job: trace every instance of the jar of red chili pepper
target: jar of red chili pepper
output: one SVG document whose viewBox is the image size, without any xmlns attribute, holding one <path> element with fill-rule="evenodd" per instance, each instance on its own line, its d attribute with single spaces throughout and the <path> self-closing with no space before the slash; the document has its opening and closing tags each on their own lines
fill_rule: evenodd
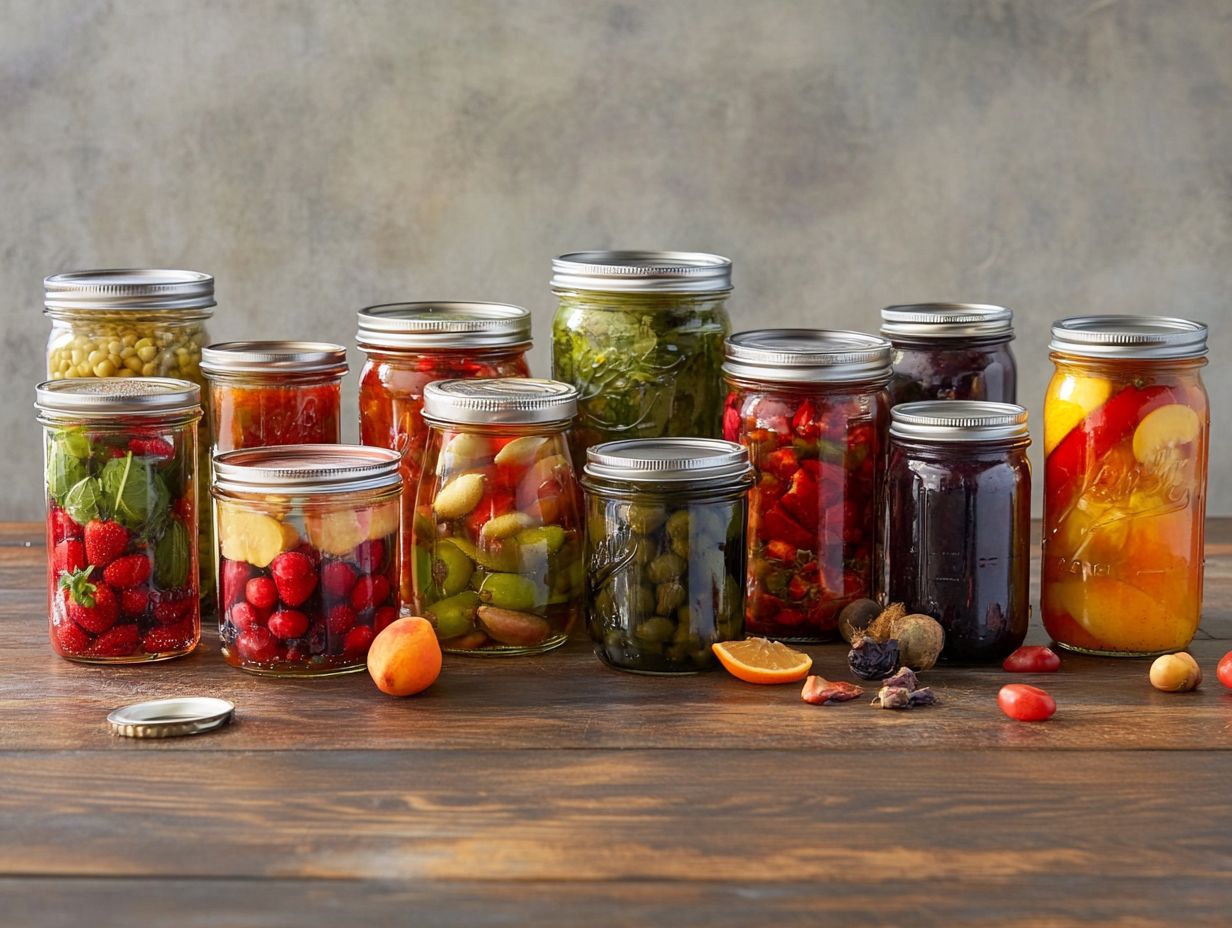
<svg viewBox="0 0 1232 928">
<path fill-rule="evenodd" d="M 932 400 L 975 400 L 1014 403 L 1016 395 L 1016 361 L 1011 350 L 1013 313 L 1009 308 L 991 305 L 966 303 L 929 303 L 891 306 L 883 308 L 881 333 L 893 344 L 893 374 L 890 389 L 892 403 Z"/>
<path fill-rule="evenodd" d="M 45 438 L 45 484 L 47 497 L 48 609 L 52 647 L 58 654 L 73 661 L 123 663 L 167 659 L 193 651 L 199 639 L 200 617 L 196 537 L 197 427 L 202 415 L 199 386 L 177 378 L 67 378 L 38 385 L 37 402 Z"/>
<path fill-rule="evenodd" d="M 341 378 L 348 372 L 345 347 L 336 344 L 292 341 L 248 341 L 213 344 L 202 351 L 201 368 L 209 383 L 211 427 L 214 453 L 241 448 L 309 443 L 338 443 L 341 439 L 340 412 Z"/>
<path fill-rule="evenodd" d="M 890 343 L 882 337 L 840 330 L 780 329 L 742 332 L 727 339 L 724 372 L 730 389 L 724 415 L 724 438 L 747 446 L 757 481 L 749 494 L 747 632 L 792 641 L 817 641 L 837 637 L 837 615 L 851 600 L 874 596 L 889 402 Z"/>
<path fill-rule="evenodd" d="M 476 302 L 417 302 L 376 305 L 360 310 L 357 345 L 369 355 L 362 372 L 359 396 L 359 431 L 361 444 L 394 449 L 402 455 L 402 472 L 407 490 L 403 498 L 402 567 L 400 582 L 402 602 L 409 604 L 413 597 L 411 532 L 415 495 L 429 431 L 421 416 L 425 385 L 435 380 L 473 378 L 528 377 L 530 372 L 525 356 L 531 345 L 531 322 L 528 310 L 514 305 Z"/>
</svg>

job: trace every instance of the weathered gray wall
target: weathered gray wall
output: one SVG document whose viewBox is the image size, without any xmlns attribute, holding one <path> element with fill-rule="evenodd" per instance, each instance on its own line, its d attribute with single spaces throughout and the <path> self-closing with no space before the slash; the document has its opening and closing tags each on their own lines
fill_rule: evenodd
<svg viewBox="0 0 1232 928">
<path fill-rule="evenodd" d="M 1232 431 L 1222 427 L 1232 403 L 1232 333 L 1226 323 L 1232 286 L 1232 2 L 1090 2 L 938 0 L 791 2 L 350 2 L 10 0 L 0 6 L 0 287 L 4 324 L 0 518 L 38 517 L 40 469 L 31 400 L 42 362 L 41 277 L 53 271 L 106 265 L 182 265 L 216 273 L 220 303 L 213 331 L 217 338 L 295 336 L 352 342 L 355 308 L 377 301 L 449 297 L 514 301 L 535 308 L 537 370 L 546 372 L 551 299 L 546 287 L 549 257 L 562 250 L 615 246 L 714 250 L 736 260 L 736 325 L 873 325 L 882 304 L 937 299 L 1005 302 L 1017 310 L 1022 394 L 1037 415 L 1047 372 L 1046 327 L 1055 316 L 1090 311 L 1170 312 L 1212 322 L 1216 419 L 1211 511 L 1232 514 Z"/>
</svg>

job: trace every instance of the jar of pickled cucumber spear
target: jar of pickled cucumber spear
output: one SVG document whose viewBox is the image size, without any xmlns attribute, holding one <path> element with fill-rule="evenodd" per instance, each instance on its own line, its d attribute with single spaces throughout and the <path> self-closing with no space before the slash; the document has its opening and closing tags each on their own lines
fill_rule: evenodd
<svg viewBox="0 0 1232 928">
<path fill-rule="evenodd" d="M 598 657 L 612 668 L 658 674 L 694 673 L 715 667 L 711 644 L 744 637 L 747 493 L 753 481 L 747 450 L 735 443 L 712 439 L 666 438 L 609 442 L 590 448 L 582 482 L 587 506 L 587 624 Z"/>
<path fill-rule="evenodd" d="M 201 386 L 203 403 L 208 399 L 200 364 L 202 347 L 211 343 L 206 327 L 215 305 L 213 276 L 195 271 L 164 269 L 106 269 L 68 272 L 45 277 L 45 312 L 52 324 L 46 351 L 47 378 L 56 380 L 85 377 L 111 378 L 154 377 L 183 379 Z M 211 519 L 198 519 L 201 580 L 202 597 L 211 600 L 213 551 Z M 204 419 L 198 443 L 198 470 L 203 478 L 198 485 L 197 512 L 208 503 L 209 437 Z"/>
</svg>

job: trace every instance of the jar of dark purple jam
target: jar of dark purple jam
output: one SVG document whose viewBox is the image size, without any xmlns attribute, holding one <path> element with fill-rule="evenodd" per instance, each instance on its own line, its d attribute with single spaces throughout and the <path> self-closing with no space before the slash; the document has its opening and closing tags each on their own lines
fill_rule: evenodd
<svg viewBox="0 0 1232 928">
<path fill-rule="evenodd" d="M 891 411 L 883 585 L 890 602 L 903 602 L 908 611 L 933 615 L 943 627 L 946 637 L 942 663 L 983 663 L 1000 661 L 1023 642 L 1030 618 L 1029 579 L 1030 471 L 1026 450 L 1029 444 L 1026 410 L 1018 405 L 977 401 L 928 401 L 895 406 Z"/>
<path fill-rule="evenodd" d="M 1011 403 L 1016 400 L 1016 362 L 1010 347 L 1013 335 L 1011 310 L 1000 306 L 960 303 L 931 303 L 893 306 L 883 308 L 881 333 L 893 344 L 893 375 L 890 386 L 891 402 L 895 404 L 928 400 L 976 400 Z"/>
</svg>

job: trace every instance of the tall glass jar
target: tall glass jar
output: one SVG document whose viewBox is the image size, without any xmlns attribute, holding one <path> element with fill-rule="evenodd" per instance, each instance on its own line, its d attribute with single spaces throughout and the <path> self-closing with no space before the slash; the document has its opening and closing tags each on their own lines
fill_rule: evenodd
<svg viewBox="0 0 1232 928">
<path fill-rule="evenodd" d="M 196 540 L 197 427 L 202 415 L 199 386 L 184 380 L 136 377 L 124 379 L 75 378 L 44 382 L 37 387 L 37 404 L 44 433 L 48 568 L 47 595 L 52 649 L 69 660 L 98 663 L 130 663 L 172 658 L 193 651 L 200 637 L 200 613 Z"/>
<path fill-rule="evenodd" d="M 892 306 L 883 309 L 881 334 L 889 339 L 894 347 L 893 374 L 890 386 L 891 402 L 895 404 L 927 400 L 975 400 L 1012 403 L 1016 400 L 1016 361 L 1011 350 L 1013 313 L 1010 309 L 992 305 L 965 303 L 930 303 Z"/>
<path fill-rule="evenodd" d="M 719 437 L 724 391 L 720 376 L 724 340 L 731 328 L 725 302 L 731 289 L 731 261 L 716 255 L 678 252 L 602 251 L 565 254 L 553 260 L 552 290 L 560 300 L 553 327 L 553 377 L 579 388 L 579 417 L 571 436 L 575 460 L 585 460 L 585 450 L 596 443 L 621 439 L 674 436 Z"/>
<path fill-rule="evenodd" d="M 1064 647 L 1091 653 L 1135 656 L 1185 649 L 1198 628 L 1202 604 L 1209 417 L 1208 399 L 1200 373 L 1206 362 L 1206 325 L 1168 317 L 1111 315 L 1068 318 L 1052 326 L 1051 356 L 1056 368 L 1045 398 L 1045 492 L 1041 608 L 1046 629 Z"/>
<path fill-rule="evenodd" d="M 399 616 L 398 578 L 401 482 L 399 454 L 390 450 L 338 444 L 300 444 L 222 451 L 214 460 L 214 517 L 217 525 L 220 635 L 223 656 L 231 665 L 254 673 L 281 676 L 327 675 L 363 670 L 373 637 Z"/>
<path fill-rule="evenodd" d="M 203 349 L 201 367 L 209 383 L 211 427 L 214 453 L 242 448 L 294 444 L 335 444 L 341 441 L 341 381 L 348 370 L 345 347 L 336 344 L 292 341 L 247 341 L 214 344 Z"/>
<path fill-rule="evenodd" d="M 576 413 L 577 390 L 568 385 L 543 379 L 446 380 L 427 385 L 422 413 L 431 430 L 413 520 L 413 569 L 416 613 L 431 620 L 446 652 L 475 654 L 515 654 L 541 652 L 563 644 L 580 613 L 584 575 L 580 493 L 566 441 L 566 431 Z"/>
<path fill-rule="evenodd" d="M 53 380 L 87 377 L 111 378 L 163 377 L 184 379 L 198 385 L 208 410 L 208 397 L 200 366 L 202 347 L 210 342 L 206 328 L 215 304 L 213 276 L 195 271 L 166 269 L 106 269 L 69 272 L 46 277 L 44 311 L 53 324 L 47 344 L 47 376 Z M 198 519 L 198 558 L 202 575 L 201 592 L 208 600 L 213 592 L 211 519 Z M 208 412 L 197 447 L 199 473 L 209 475 Z M 197 510 L 203 512 L 208 500 L 207 480 L 198 486 Z"/>
<path fill-rule="evenodd" d="M 583 481 L 587 504 L 587 625 L 599 659 L 612 668 L 647 674 L 689 674 L 716 667 L 712 644 L 742 638 L 746 545 L 747 494 L 752 480 L 747 450 L 733 443 L 711 439 L 666 438 L 625 440 L 591 447 Z"/>
<path fill-rule="evenodd" d="M 415 495 L 429 432 L 421 414 L 426 384 L 443 379 L 530 377 L 526 354 L 531 346 L 531 319 L 526 308 L 503 304 L 464 302 L 389 303 L 360 310 L 357 344 L 367 355 L 359 389 L 359 432 L 361 444 L 397 450 L 402 456 L 402 471 L 407 490 L 403 502 L 401 597 L 404 604 L 412 603 L 413 593 L 411 538 Z"/>
<path fill-rule="evenodd" d="M 909 613 L 924 613 L 937 619 L 946 633 L 942 662 L 983 663 L 1000 661 L 1024 641 L 1030 619 L 1030 468 L 1026 453 L 1029 442 L 1026 410 L 1014 404 L 960 401 L 926 401 L 892 407 L 887 485 L 883 591 L 888 601 L 904 603 Z"/>
<path fill-rule="evenodd" d="M 852 600 L 873 597 L 877 591 L 878 539 L 889 413 L 887 385 L 890 373 L 890 345 L 885 339 L 857 332 L 803 329 L 772 329 L 740 333 L 729 338 L 724 371 L 729 389 L 724 418 L 724 438 L 747 446 L 755 474 L 749 511 L 747 630 L 753 634 L 793 641 L 819 641 L 837 637 L 837 614 Z"/>
</svg>

